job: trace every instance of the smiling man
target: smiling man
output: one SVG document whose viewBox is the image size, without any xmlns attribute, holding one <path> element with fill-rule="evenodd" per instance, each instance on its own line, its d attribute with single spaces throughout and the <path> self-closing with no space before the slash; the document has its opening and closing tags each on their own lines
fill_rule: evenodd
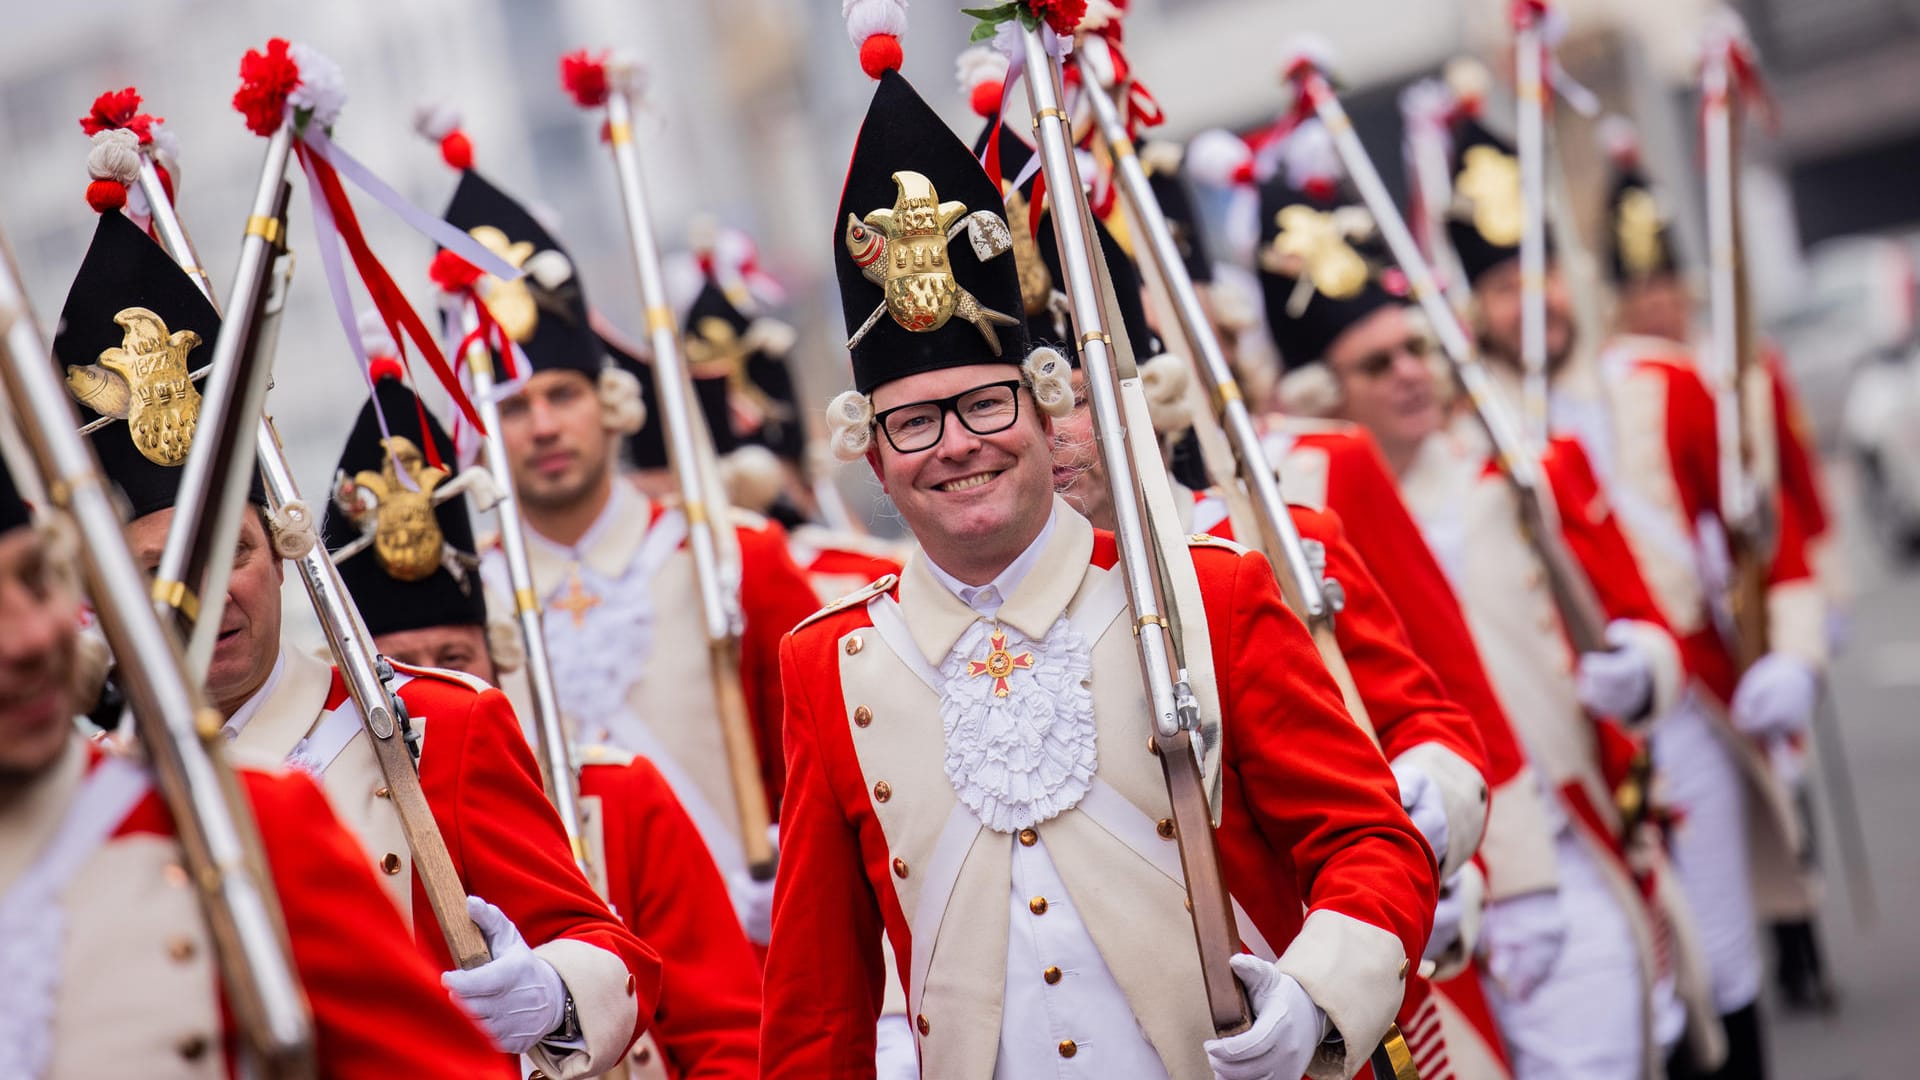
<svg viewBox="0 0 1920 1080">
<path fill-rule="evenodd" d="M 530 271 L 525 284 L 493 285 L 486 300 L 531 367 L 523 386 L 501 402 L 501 427 L 562 711 L 578 739 L 643 755 L 665 775 L 730 884 L 735 906 L 750 939 L 765 944 L 772 884 L 753 881 L 746 871 L 737 806 L 714 695 L 684 515 L 676 504 L 646 496 L 620 475 L 622 440 L 627 435 L 664 450 L 664 443 L 640 429 L 643 410 L 657 427 L 661 409 L 639 410 L 633 373 L 617 362 L 591 327 L 582 283 L 556 238 L 521 205 L 473 171 L 466 170 L 444 216 L 450 222 L 515 254 Z M 739 675 L 754 731 L 761 783 L 777 820 L 782 784 L 777 638 L 818 604 L 806 580 L 789 556 L 780 529 L 754 514 L 734 518 L 743 614 Z M 497 610 L 510 611 L 513 594 L 503 551 L 483 551 L 481 568 Z M 532 298 L 510 318 L 515 285 Z"/>
<path fill-rule="evenodd" d="M 1052 492 L 1051 417 L 1072 407 L 1065 360 L 1047 349 L 1030 355 L 999 191 L 967 150 L 901 77 L 884 73 L 858 140 L 835 226 L 837 263 L 856 386 L 829 409 L 838 452 L 867 461 L 922 547 L 902 571 L 834 604 L 794 630 L 784 642 L 789 781 L 761 1052 L 767 1077 L 872 1076 L 883 928 L 896 954 L 923 1076 L 1285 1077 L 1351 1075 L 1391 1022 L 1426 937 L 1436 887 L 1434 857 L 1401 808 L 1390 769 L 1350 719 L 1262 557 L 1216 541 L 1191 549 L 1202 601 L 1183 613 L 1198 680 L 1216 688 L 1224 733 L 1203 764 L 1224 785 L 1218 840 L 1247 952 L 1232 959 L 1256 1015 L 1247 1033 L 1216 1040 L 1206 1011 L 1162 772 L 1149 747 L 1150 721 L 1111 535 L 1096 531 Z"/>
<path fill-rule="evenodd" d="M 256 490 L 242 530 L 207 692 L 238 748 L 292 764 L 315 776 L 382 876 L 387 893 L 412 924 L 419 949 L 445 972 L 443 981 L 507 1054 L 529 1053 L 550 1077 L 586 1076 L 611 1069 L 654 1013 L 660 958 L 610 914 L 579 873 L 507 699 L 491 688 L 437 668 L 401 669 L 394 689 L 424 737 L 419 755 L 420 785 L 467 893 L 469 911 L 486 937 L 495 959 L 473 970 L 455 971 L 421 885 L 410 871 L 409 847 L 364 725 L 336 670 L 281 643 L 281 538 Z M 67 366 L 69 387 L 99 387 L 102 368 L 125 380 L 134 409 L 128 422 L 109 424 L 89 436 L 105 472 L 127 497 L 134 513 L 127 532 L 135 558 L 151 570 L 159 561 L 198 412 L 199 396 L 184 384 L 194 358 L 210 353 L 221 327 L 216 313 L 167 254 L 125 216 L 104 214 L 66 302 L 55 352 Z M 96 394 L 82 396 L 88 405 L 111 403 Z"/>
</svg>

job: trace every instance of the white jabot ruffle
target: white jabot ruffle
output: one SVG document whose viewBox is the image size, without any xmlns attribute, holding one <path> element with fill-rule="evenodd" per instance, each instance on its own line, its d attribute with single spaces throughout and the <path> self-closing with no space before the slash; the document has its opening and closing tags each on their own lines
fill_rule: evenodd
<svg viewBox="0 0 1920 1080">
<path fill-rule="evenodd" d="M 586 611 L 578 627 L 569 611 L 549 608 L 543 620 L 554 681 L 562 709 L 589 741 L 603 741 L 631 749 L 618 730 L 627 718 L 630 689 L 641 680 L 651 654 L 656 618 L 650 593 L 652 568 L 635 565 L 618 580 L 604 579 L 582 564 L 577 568 L 582 588 L 602 602 Z M 569 585 L 563 581 L 557 595 L 565 595 Z"/>
<path fill-rule="evenodd" d="M 958 798 L 989 829 L 1007 834 L 1044 822 L 1074 807 L 1086 794 L 1097 770 L 1097 734 L 1090 686 L 1090 643 L 1061 616 L 1041 640 L 1028 639 L 1012 626 L 982 620 L 971 625 L 940 666 L 945 686 L 940 710 L 946 742 L 945 771 Z M 993 633 L 1005 633 L 1007 649 L 1014 654 L 1032 653 L 1032 667 L 1015 669 L 1007 676 L 1008 695 L 996 696 L 992 675 L 969 675 L 969 662 L 987 658 Z"/>
</svg>

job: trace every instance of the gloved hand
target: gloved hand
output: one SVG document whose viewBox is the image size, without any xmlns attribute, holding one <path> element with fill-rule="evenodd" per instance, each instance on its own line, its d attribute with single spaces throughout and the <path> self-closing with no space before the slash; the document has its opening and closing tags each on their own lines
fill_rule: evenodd
<svg viewBox="0 0 1920 1080">
<path fill-rule="evenodd" d="M 485 937 L 493 959 L 472 970 L 443 972 L 442 981 L 454 998 L 488 1033 L 496 1048 L 510 1054 L 524 1054 L 561 1025 L 565 1016 L 566 988 L 554 966 L 530 950 L 518 929 L 497 907 L 477 897 L 468 896 L 467 912 Z"/>
<path fill-rule="evenodd" d="M 1279 971 L 1273 963 L 1243 952 L 1230 958 L 1231 968 L 1246 992 L 1255 1018 L 1247 1031 L 1229 1037 L 1207 1040 L 1204 1046 L 1216 1080 L 1264 1080 L 1303 1077 L 1325 1030 L 1325 1017 L 1296 979 Z"/>
<path fill-rule="evenodd" d="M 1813 670 L 1801 659 L 1782 653 L 1768 653 L 1755 662 L 1741 678 L 1736 688 L 1731 705 L 1731 718 L 1736 730 L 1755 738 L 1774 739 L 1800 735 L 1809 730 L 1818 696 L 1818 680 Z"/>
<path fill-rule="evenodd" d="M 1433 929 L 1422 958 L 1440 964 L 1464 942 L 1466 952 L 1476 946 L 1485 898 L 1484 876 L 1470 863 L 1444 882 L 1436 905 Z"/>
<path fill-rule="evenodd" d="M 918 1080 L 920 1072 L 912 1031 L 907 1017 L 902 1014 L 888 1014 L 880 1017 L 876 1027 L 876 1080 Z"/>
<path fill-rule="evenodd" d="M 1569 930 L 1557 892 L 1533 892 L 1496 901 L 1487 908 L 1481 930 L 1481 953 L 1486 956 L 1487 973 L 1511 997 L 1522 1000 L 1532 994 L 1551 972 L 1564 945 Z"/>
<path fill-rule="evenodd" d="M 1395 762 L 1391 767 L 1398 784 L 1400 800 L 1412 822 L 1425 838 L 1433 852 L 1437 865 L 1444 864 L 1448 853 L 1449 827 L 1439 786 L 1426 771 L 1415 765 Z"/>
<path fill-rule="evenodd" d="M 1580 655 L 1576 675 L 1577 696 L 1583 707 L 1592 713 L 1621 720 L 1637 720 L 1648 707 L 1654 689 L 1652 667 L 1645 655 L 1633 643 L 1632 633 L 1617 621 L 1607 627 L 1607 639 L 1612 648 L 1606 651 L 1587 652 Z"/>
<path fill-rule="evenodd" d="M 772 910 L 775 885 L 775 880 L 755 881 L 744 869 L 729 874 L 727 881 L 729 892 L 738 917 L 750 941 L 764 947 L 770 943 Z M 778 823 L 768 827 L 769 842 L 778 850 Z"/>
</svg>

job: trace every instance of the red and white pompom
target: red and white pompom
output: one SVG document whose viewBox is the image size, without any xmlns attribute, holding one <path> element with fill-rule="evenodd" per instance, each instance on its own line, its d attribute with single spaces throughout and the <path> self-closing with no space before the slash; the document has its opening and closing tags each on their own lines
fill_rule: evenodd
<svg viewBox="0 0 1920 1080">
<path fill-rule="evenodd" d="M 1486 67 L 1477 60 L 1469 57 L 1459 57 L 1449 62 L 1444 69 L 1443 78 L 1454 99 L 1454 112 L 1460 116 L 1478 116 L 1484 104 L 1491 77 Z"/>
<path fill-rule="evenodd" d="M 1334 69 L 1335 51 L 1331 41 L 1321 35 L 1301 32 L 1290 39 L 1283 53 L 1282 78 L 1288 80 L 1300 78 L 1310 70 L 1329 77 Z"/>
<path fill-rule="evenodd" d="M 1298 124 L 1282 144 L 1280 150 L 1282 164 L 1289 184 L 1314 198 L 1327 202 L 1333 202 L 1338 193 L 1338 182 L 1342 172 L 1341 163 L 1331 133 L 1317 117 L 1311 117 Z"/>
<path fill-rule="evenodd" d="M 88 172 L 91 180 L 86 193 L 87 202 L 96 212 L 104 214 L 126 205 L 128 188 L 138 181 L 140 158 L 138 136 L 128 129 L 105 129 L 94 133 L 87 161 Z"/>
<path fill-rule="evenodd" d="M 298 111 L 305 111 L 322 130 L 330 129 L 338 119 L 347 99 L 343 72 L 337 63 L 325 54 L 304 43 L 297 42 L 290 45 L 288 54 L 299 70 L 299 82 L 288 97 L 288 102 Z"/>
<path fill-rule="evenodd" d="M 450 168 L 463 171 L 473 167 L 473 148 L 469 138 L 462 129 L 462 119 L 459 112 L 441 103 L 429 102 L 417 106 L 414 113 L 414 130 L 438 145 L 443 159 Z"/>
<path fill-rule="evenodd" d="M 1607 114 L 1598 125 L 1598 136 L 1605 152 L 1616 167 L 1626 168 L 1638 165 L 1640 158 L 1641 146 L 1637 128 L 1631 120 L 1619 114 Z"/>
<path fill-rule="evenodd" d="M 842 0 L 842 10 L 850 40 L 858 47 L 861 67 L 870 78 L 879 79 L 886 70 L 898 71 L 904 59 L 900 39 L 907 29 L 907 0 Z"/>
<path fill-rule="evenodd" d="M 986 44 L 974 44 L 959 53 L 956 62 L 956 77 L 961 94 L 969 100 L 970 106 L 977 115 L 990 118 L 998 114 L 1004 95 L 1004 83 L 1009 67 L 1008 57 Z"/>
<path fill-rule="evenodd" d="M 1255 180 L 1253 152 L 1246 141 L 1230 131 L 1216 128 L 1203 131 L 1194 136 L 1188 144 L 1184 160 L 1188 174 L 1195 183 L 1217 187 L 1232 187 L 1252 184 Z"/>
<path fill-rule="evenodd" d="M 592 108 L 604 105 L 612 92 L 617 90 L 636 95 L 644 88 L 644 70 L 636 58 L 623 52 L 580 49 L 561 58 L 561 79 L 563 87 L 581 108 Z"/>
<path fill-rule="evenodd" d="M 398 348 L 380 312 L 371 308 L 360 311 L 357 322 L 362 349 L 369 362 L 369 379 L 376 383 L 384 379 L 403 381 L 404 369 L 398 355 Z"/>
<path fill-rule="evenodd" d="M 250 131 L 263 136 L 271 136 L 284 121 L 290 108 L 323 130 L 332 128 L 345 104 L 346 96 L 342 71 L 332 59 L 310 46 L 273 37 L 263 50 L 250 50 L 243 56 L 240 67 L 241 86 L 231 102 L 245 117 Z"/>
</svg>

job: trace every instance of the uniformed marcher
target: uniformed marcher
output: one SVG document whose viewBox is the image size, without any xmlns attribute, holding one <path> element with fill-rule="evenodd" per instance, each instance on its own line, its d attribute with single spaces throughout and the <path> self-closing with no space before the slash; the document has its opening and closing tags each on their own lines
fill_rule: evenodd
<svg viewBox="0 0 1920 1080">
<path fill-rule="evenodd" d="M 690 620 L 698 607 L 685 519 L 678 507 L 642 493 L 620 476 L 621 437 L 647 438 L 628 372 L 590 327 L 582 283 L 557 240 L 513 199 L 470 169 L 464 171 L 444 217 L 479 238 L 517 253 L 532 270 L 521 318 L 509 324 L 498 303 L 503 289 L 488 291 L 487 303 L 528 361 L 524 386 L 500 403 L 501 426 L 562 708 L 580 742 L 614 746 L 644 756 L 667 777 L 725 875 L 749 937 L 764 942 L 772 890 L 748 876 L 702 634 Z M 777 810 L 782 783 L 777 637 L 814 607 L 813 593 L 788 556 L 779 529 L 756 517 L 737 525 L 744 615 L 741 670 L 768 805 Z M 503 552 L 484 551 L 482 572 L 502 611 L 512 602 Z M 649 427 L 660 424 L 658 408 L 649 408 Z"/>
<path fill-rule="evenodd" d="M 922 546 L 898 579 L 884 579 L 811 618 L 783 643 L 790 779 L 761 1054 L 768 1076 L 872 1075 L 873 1023 L 881 998 L 880 930 L 886 929 L 903 976 L 924 1076 L 1089 1075 L 1139 1077 L 1351 1075 L 1390 1023 L 1427 935 L 1436 889 L 1434 857 L 1400 806 L 1391 771 L 1349 717 L 1262 557 L 1217 540 L 1191 548 L 1200 596 L 1185 608 L 1189 659 L 1225 705 L 1220 746 L 1208 748 L 1203 768 L 1224 783 L 1218 842 L 1248 952 L 1232 959 L 1256 1017 L 1249 1032 L 1212 1038 L 1161 768 L 1148 748 L 1146 707 L 1111 535 L 1096 531 L 1052 493 L 1049 427 L 1072 403 L 1064 361 L 1049 350 L 1030 355 L 997 187 L 902 77 L 884 71 L 858 141 L 833 230 L 856 386 L 829 409 L 837 453 L 867 460 Z"/>
<path fill-rule="evenodd" d="M 83 739 L 75 724 L 77 638 L 82 616 L 72 557 L 35 529 L 6 469 L 0 466 L 0 941 L 0 1075 L 21 1080 L 81 1080 L 110 1075 L 213 1078 L 232 1075 L 240 1061 L 240 1037 L 218 971 L 206 919 L 184 872 L 173 821 L 138 758 Z M 291 950 L 292 967 L 312 1017 L 317 1074 L 330 1077 L 482 1075 L 501 1061 L 483 1033 L 446 996 L 435 969 L 409 946 L 408 933 L 354 842 L 309 779 L 299 773 L 241 769 L 239 774 L 259 833 Z"/>
<path fill-rule="evenodd" d="M 436 669 L 400 667 L 395 690 L 424 737 L 419 760 L 421 787 L 469 897 L 468 906 L 495 959 L 470 971 L 447 971 L 443 981 L 506 1053 L 529 1053 L 550 1077 L 590 1076 L 613 1066 L 652 1016 L 659 983 L 659 957 L 610 915 L 576 868 L 559 822 L 544 797 L 533 758 L 505 696 L 465 676 Z M 245 514 L 206 695 L 225 716 L 237 750 L 292 763 L 317 778 L 372 863 L 379 865 L 387 894 L 411 923 L 420 949 L 444 970 L 454 967 L 410 861 L 410 852 L 361 718 L 336 670 L 281 643 L 282 559 L 264 509 Z M 166 412 L 101 428 L 90 436 L 106 473 L 130 501 L 129 543 L 137 563 L 154 568 L 164 546 L 199 400 L 169 384 L 211 351 L 220 327 L 216 313 L 172 259 L 123 214 L 104 214 L 66 302 L 55 350 L 67 366 L 69 387 L 100 387 L 99 370 L 123 372 L 133 400 Z M 443 553 L 402 522 L 385 536 L 397 557 L 436 567 Z M 406 482 L 391 474 L 395 510 L 432 476 L 409 454 Z"/>
<path fill-rule="evenodd" d="M 759 965 L 728 903 L 726 886 L 691 821 L 656 768 L 643 758 L 605 746 L 581 746 L 574 750 L 592 865 L 604 870 L 609 906 L 661 956 L 663 981 L 656 1019 L 630 1056 L 630 1075 L 751 1080 L 755 1075 L 760 998 Z M 338 463 L 336 497 L 326 519 L 326 539 L 381 654 L 406 664 L 449 668 L 493 684 L 524 655 L 516 627 L 488 616 L 466 499 L 458 494 L 432 507 L 432 521 L 412 519 L 439 547 L 440 558 L 425 574 L 383 558 L 374 540 L 380 511 L 358 495 L 397 458 L 411 459 L 431 445 L 437 458 L 453 467 L 454 442 L 401 379 L 391 355 L 374 361 L 375 390 L 386 422 L 385 435 L 371 402 L 363 409 Z"/>
</svg>

